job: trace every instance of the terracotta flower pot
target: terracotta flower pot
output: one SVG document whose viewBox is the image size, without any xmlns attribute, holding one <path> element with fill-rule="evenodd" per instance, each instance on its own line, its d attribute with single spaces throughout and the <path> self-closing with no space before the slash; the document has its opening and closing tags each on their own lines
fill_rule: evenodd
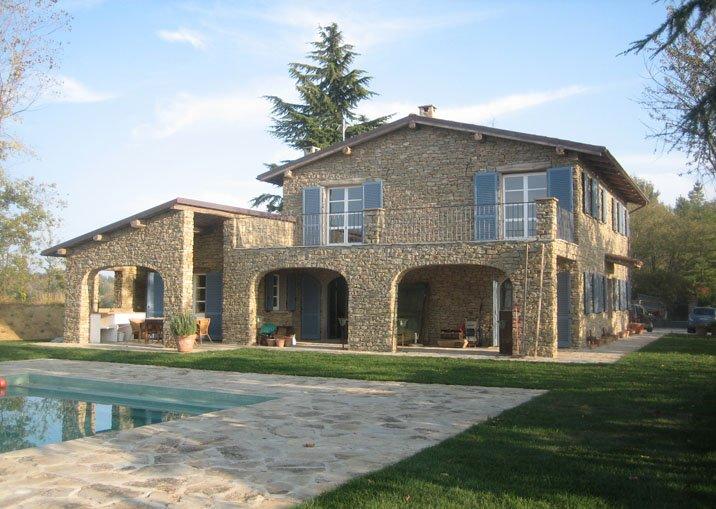
<svg viewBox="0 0 716 509">
<path fill-rule="evenodd" d="M 266 341 L 266 345 L 270 347 L 272 347 L 276 345 L 276 340 L 272 338 L 267 338 Z"/>
<path fill-rule="evenodd" d="M 179 352 L 189 352 L 193 351 L 194 345 L 196 338 L 196 334 L 191 335 L 179 337 L 177 340 L 177 348 Z"/>
<path fill-rule="evenodd" d="M 285 345 L 285 338 L 276 338 L 275 341 L 276 347 L 283 348 Z"/>
</svg>

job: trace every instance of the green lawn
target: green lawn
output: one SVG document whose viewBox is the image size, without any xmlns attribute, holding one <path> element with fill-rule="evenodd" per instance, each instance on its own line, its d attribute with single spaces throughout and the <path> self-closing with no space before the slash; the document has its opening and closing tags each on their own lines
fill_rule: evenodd
<svg viewBox="0 0 716 509">
<path fill-rule="evenodd" d="M 184 356 L 150 353 L 45 348 L 25 343 L 0 343 L 0 360 L 48 357 L 161 365 L 207 369 L 433 383 L 447 383 L 551 389 L 549 393 L 388 468 L 360 478 L 305 504 L 307 508 L 342 507 L 662 507 L 667 506 L 716 507 L 716 341 L 676 335 L 660 340 L 612 365 L 573 365 L 327 354 L 249 349 Z"/>
</svg>

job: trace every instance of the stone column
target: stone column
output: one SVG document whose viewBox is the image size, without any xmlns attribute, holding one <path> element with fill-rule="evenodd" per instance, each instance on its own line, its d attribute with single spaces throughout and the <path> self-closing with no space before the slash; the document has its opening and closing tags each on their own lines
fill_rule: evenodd
<svg viewBox="0 0 716 509">
<path fill-rule="evenodd" d="M 175 341 L 170 332 L 169 320 L 173 315 L 192 310 L 193 300 L 193 261 L 194 239 L 194 212 L 187 210 L 176 211 L 176 221 L 175 226 L 179 230 L 172 233 L 172 237 L 176 245 L 167 246 L 167 250 L 173 250 L 159 268 L 160 274 L 164 281 L 164 315 L 166 319 L 164 323 L 164 337 L 167 344 L 174 345 Z"/>
<path fill-rule="evenodd" d="M 391 281 L 392 274 L 387 274 L 369 263 L 357 267 L 356 271 L 345 275 L 348 285 L 349 298 L 348 309 L 348 349 L 379 351 L 395 351 L 395 315 L 397 285 L 393 285 Z"/>
</svg>

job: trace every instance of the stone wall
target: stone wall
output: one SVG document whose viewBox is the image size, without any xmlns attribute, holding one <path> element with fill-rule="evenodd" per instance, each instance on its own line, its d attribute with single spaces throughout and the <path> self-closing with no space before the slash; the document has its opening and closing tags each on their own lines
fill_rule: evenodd
<svg viewBox="0 0 716 509">
<path fill-rule="evenodd" d="M 205 233 L 198 233 L 194 234 L 194 239 L 193 268 L 194 273 L 204 273 L 223 270 L 223 225 L 218 225 L 215 230 Z"/>
<path fill-rule="evenodd" d="M 109 235 L 102 242 L 91 241 L 69 250 L 66 259 L 66 276 L 67 282 L 65 324 L 65 342 L 87 342 L 89 338 L 90 283 L 99 271 L 106 268 L 136 266 L 158 271 L 164 280 L 165 289 L 164 298 L 165 315 L 169 316 L 190 308 L 192 303 L 193 245 L 194 236 L 193 211 L 178 210 L 165 213 L 145 221 L 145 226 L 141 228 L 124 228 Z M 170 338 L 167 324 L 165 328 L 165 337 Z"/>
<path fill-rule="evenodd" d="M 294 245 L 294 235 L 295 223 L 289 214 L 283 214 L 275 219 L 271 219 L 262 217 L 242 216 L 227 220 L 228 228 L 224 228 L 225 240 L 229 246 L 240 248 L 286 246 Z"/>
<path fill-rule="evenodd" d="M 578 332 L 573 338 L 573 346 L 585 346 L 587 335 L 601 336 L 603 330 L 609 333 L 618 332 L 626 329 L 628 322 L 628 311 L 608 311 L 584 315 L 584 271 L 593 272 L 605 275 L 610 278 L 625 280 L 629 278 L 629 269 L 622 265 L 605 263 L 605 253 L 628 256 L 629 252 L 628 237 L 612 230 L 612 209 L 609 188 L 604 181 L 600 179 L 600 183 L 607 191 L 607 196 L 605 201 L 606 215 L 604 222 L 583 212 L 583 172 L 587 172 L 593 177 L 599 180 L 596 172 L 592 171 L 584 164 L 578 164 L 574 176 L 574 189 L 576 217 L 575 232 L 579 248 L 577 252 L 577 265 L 573 273 L 573 287 L 576 286 L 578 292 L 575 312 L 573 318 L 573 323 L 577 323 Z"/>
<path fill-rule="evenodd" d="M 556 266 L 554 242 L 493 242 L 484 244 L 472 243 L 436 244 L 405 246 L 378 246 L 374 245 L 244 249 L 233 249 L 226 246 L 225 257 L 223 322 L 225 340 L 248 344 L 254 343 L 256 337 L 257 311 L 262 302 L 257 298 L 264 273 L 285 268 L 315 268 L 337 271 L 347 279 L 349 293 L 349 348 L 387 351 L 395 349 L 397 285 L 408 270 L 428 265 L 473 265 L 488 266 L 501 271 L 513 280 L 515 287 L 515 303 L 523 303 L 525 274 L 528 280 L 524 349 L 526 353 L 536 352 L 541 355 L 554 355 L 556 348 L 556 286 L 554 281 Z M 545 253 L 542 311 L 540 333 L 536 334 L 536 323 L 541 253 L 542 245 Z M 525 249 L 529 249 L 529 264 L 525 273 Z"/>
<path fill-rule="evenodd" d="M 352 148 L 351 155 L 335 154 L 293 171 L 293 176 L 284 180 L 283 190 L 285 215 L 297 218 L 296 245 L 300 244 L 302 201 L 302 189 L 309 186 L 359 185 L 366 180 L 381 179 L 383 183 L 385 218 L 382 237 L 386 243 L 399 243 L 407 237 L 428 242 L 445 241 L 440 236 L 452 231 L 453 240 L 471 240 L 472 230 L 469 225 L 473 211 L 473 176 L 478 170 L 493 169 L 518 163 L 543 163 L 543 170 L 551 166 L 561 166 L 574 163 L 577 158 L 572 154 L 558 155 L 552 147 L 489 137 L 480 142 L 476 141 L 470 133 L 419 125 L 416 129 L 405 128 Z"/>
<path fill-rule="evenodd" d="M 64 304 L 5 303 L 0 303 L 0 341 L 7 340 L 50 340 L 63 335 L 64 311 Z"/>
</svg>

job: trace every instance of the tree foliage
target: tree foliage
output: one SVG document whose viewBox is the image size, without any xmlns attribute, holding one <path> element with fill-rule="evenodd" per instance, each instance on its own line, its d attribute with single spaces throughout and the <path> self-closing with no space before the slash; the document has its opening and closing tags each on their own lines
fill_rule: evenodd
<svg viewBox="0 0 716 509">
<path fill-rule="evenodd" d="M 319 27 L 318 39 L 312 43 L 313 49 L 307 55 L 308 63 L 289 63 L 289 75 L 295 82 L 299 98 L 297 102 L 288 101 L 276 96 L 266 96 L 272 107 L 272 125 L 269 132 L 294 149 L 305 150 L 311 147 L 325 148 L 343 139 L 345 126 L 345 137 L 349 138 L 358 134 L 369 131 L 385 123 L 389 115 L 371 119 L 357 113 L 357 107 L 363 101 L 377 94 L 368 88 L 372 79 L 364 70 L 352 68 L 357 54 L 351 44 L 346 43 L 336 22 L 324 27 Z M 281 196 L 269 193 L 265 193 L 251 200 L 252 207 L 266 205 L 268 211 L 279 211 L 283 208 Z"/>
<path fill-rule="evenodd" d="M 702 184 L 696 184 L 687 197 L 681 197 L 673 208 L 661 202 L 651 183 L 640 179 L 635 179 L 651 201 L 645 208 L 631 215 L 631 247 L 633 254 L 644 262 L 643 267 L 633 273 L 634 292 L 658 296 L 666 303 L 672 315 L 683 318 L 689 302 L 696 299 L 703 304 L 716 303 L 716 214 L 716 200 L 706 200 Z"/>
<path fill-rule="evenodd" d="M 59 224 L 56 212 L 63 204 L 54 185 L 38 182 L 33 178 L 14 178 L 5 171 L 4 162 L 23 146 L 12 134 L 11 122 L 18 121 L 38 97 L 47 91 L 53 79 L 60 44 L 55 37 L 56 32 L 68 26 L 69 16 L 58 8 L 56 0 L 0 0 L 0 294 L 23 300 L 40 289 L 51 292 L 57 290 L 59 268 L 56 262 L 38 259 L 37 250 L 51 240 L 52 230 Z"/>
<path fill-rule="evenodd" d="M 627 51 L 639 52 L 651 48 L 652 57 L 659 57 L 657 64 L 649 68 L 651 83 L 645 90 L 642 102 L 651 117 L 659 126 L 652 135 L 661 140 L 669 150 L 683 150 L 689 157 L 689 171 L 703 176 L 716 177 L 716 0 L 687 0 L 677 7 L 670 8 L 666 21 L 650 34 L 632 44 Z"/>
</svg>

